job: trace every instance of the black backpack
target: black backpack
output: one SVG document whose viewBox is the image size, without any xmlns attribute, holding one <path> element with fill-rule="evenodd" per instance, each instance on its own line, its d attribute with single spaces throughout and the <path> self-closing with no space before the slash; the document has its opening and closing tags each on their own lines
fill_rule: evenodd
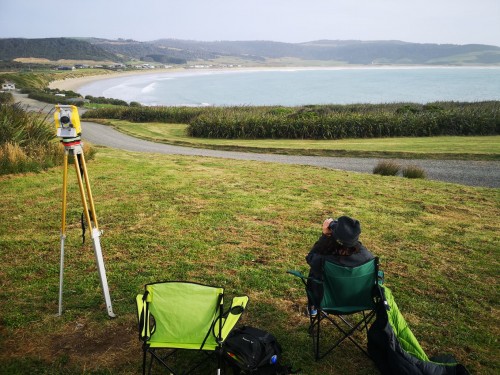
<svg viewBox="0 0 500 375">
<path fill-rule="evenodd" d="M 266 331 L 257 328 L 246 326 L 235 329 L 229 334 L 223 344 L 223 350 L 227 363 L 232 366 L 236 373 L 267 375 L 276 374 L 289 374 L 293 373 L 290 367 L 284 366 L 281 363 L 282 350 L 280 345 L 272 334 Z"/>
</svg>

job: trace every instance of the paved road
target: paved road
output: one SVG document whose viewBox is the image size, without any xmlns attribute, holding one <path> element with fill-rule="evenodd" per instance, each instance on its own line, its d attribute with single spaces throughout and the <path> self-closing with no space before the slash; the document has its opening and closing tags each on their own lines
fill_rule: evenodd
<svg viewBox="0 0 500 375">
<path fill-rule="evenodd" d="M 380 159 L 367 158 L 297 156 L 224 151 L 192 148 L 162 144 L 138 139 L 119 132 L 110 127 L 90 122 L 82 122 L 83 139 L 97 145 L 102 145 L 130 151 L 185 155 L 214 157 L 256 161 L 318 166 L 327 168 L 365 173 L 372 173 L 374 167 Z M 500 188 L 500 162 L 492 161 L 429 160 L 420 159 L 408 160 L 393 159 L 403 165 L 411 164 L 420 166 L 425 170 L 429 179 L 456 183 L 465 185 Z"/>
<path fill-rule="evenodd" d="M 110 127 L 90 122 L 82 122 L 83 139 L 95 144 L 132 151 L 185 155 L 214 157 L 290 164 L 309 165 L 333 169 L 366 173 L 372 173 L 374 167 L 380 159 L 368 158 L 324 157 L 248 153 L 200 149 L 169 145 L 151 142 L 138 139 L 119 132 Z M 500 162 L 496 161 L 429 160 L 420 159 L 408 160 L 392 159 L 403 165 L 411 164 L 419 166 L 425 170 L 429 179 L 455 183 L 472 186 L 498 188 L 500 187 Z M 29 110 L 35 111 L 50 112 L 55 106 L 29 99 L 25 95 L 15 94 L 16 101 L 20 101 Z"/>
</svg>

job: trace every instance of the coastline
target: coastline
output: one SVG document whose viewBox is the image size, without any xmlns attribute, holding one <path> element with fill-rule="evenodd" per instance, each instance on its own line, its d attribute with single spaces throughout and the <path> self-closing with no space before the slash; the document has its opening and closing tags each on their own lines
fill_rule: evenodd
<svg viewBox="0 0 500 375">
<path fill-rule="evenodd" d="M 341 66 L 336 67 L 249 67 L 227 68 L 181 68 L 183 67 L 166 69 L 142 70 L 119 72 L 114 72 L 107 74 L 98 74 L 75 78 L 69 78 L 62 80 L 57 80 L 50 82 L 49 87 L 50 89 L 69 90 L 77 92 L 82 87 L 88 84 L 103 80 L 124 77 L 128 77 L 144 75 L 151 75 L 173 73 L 199 74 L 208 73 L 221 73 L 240 72 L 245 71 L 249 72 L 254 71 L 268 71 L 299 70 L 330 70 L 347 69 L 362 68 L 361 66 L 357 67 Z"/>
<path fill-rule="evenodd" d="M 260 66 L 252 67 L 222 68 L 185 68 L 181 67 L 166 69 L 142 70 L 119 72 L 114 72 L 107 74 L 99 74 L 82 77 L 51 81 L 48 87 L 52 89 L 69 90 L 77 92 L 82 87 L 88 84 L 103 80 L 123 77 L 160 74 L 175 73 L 183 72 L 187 74 L 220 73 L 262 71 L 276 71 L 321 70 L 352 70 L 359 69 L 363 70 L 368 69 L 420 69 L 427 68 L 431 69 L 442 68 L 452 68 L 449 66 L 436 66 L 414 65 L 410 66 L 400 65 L 376 65 L 372 66 L 362 65 L 341 65 L 337 66 L 293 66 L 271 67 L 264 67 Z"/>
<path fill-rule="evenodd" d="M 144 105 L 169 105 L 190 106 L 221 105 L 236 105 L 241 103 L 214 98 L 207 99 L 203 94 L 193 96 L 187 101 L 182 98 L 175 97 L 169 101 L 165 99 L 170 93 L 166 93 L 163 102 L 158 104 L 158 99 L 151 94 L 157 81 L 186 77 L 191 77 L 207 75 L 224 75 L 241 73 L 264 72 L 335 71 L 401 71 L 420 70 L 458 69 L 485 68 L 479 67 L 435 66 L 408 65 L 404 66 L 386 65 L 359 65 L 355 66 L 341 65 L 326 67 L 309 66 L 253 67 L 178 67 L 166 69 L 142 70 L 115 72 L 111 72 L 107 74 L 99 74 L 82 77 L 53 81 L 49 84 L 49 88 L 74 91 L 83 95 L 103 96 L 117 98 L 127 101 L 137 101 Z M 418 96 L 407 94 L 403 101 L 423 103 L 442 100 L 459 101 L 493 100 L 489 96 L 498 97 L 498 90 L 494 89 L 490 96 L 484 95 L 484 99 L 478 99 L 477 95 L 471 98 L 467 91 L 459 97 L 455 96 L 451 97 L 444 94 L 444 99 L 439 95 L 431 95 L 423 98 Z M 121 86 L 123 81 L 133 80 L 135 85 L 142 80 L 141 76 L 143 76 L 147 85 L 139 90 L 132 85 L 131 94 L 125 95 L 128 91 Z M 328 89 L 333 92 L 328 94 L 332 102 L 344 104 L 351 102 L 345 99 L 344 94 L 334 90 Z M 343 79 L 338 80 L 335 87 L 350 87 L 351 82 L 346 82 L 346 77 L 351 77 L 348 73 L 342 75 Z M 324 98 L 320 95 L 321 91 L 316 90 L 310 101 L 316 103 L 324 103 Z M 281 103 L 285 105 L 298 105 L 302 103 L 299 99 Z M 399 100 L 397 96 L 385 100 L 390 102 Z M 240 101 L 248 104 L 251 100 L 243 97 Z M 270 105 L 265 100 L 254 105 Z M 361 100 L 368 103 L 375 102 L 370 98 Z M 297 92 L 308 92 L 309 87 L 303 87 L 303 91 L 297 90 Z M 109 84 L 101 81 L 109 80 Z M 404 92 L 413 92 L 411 89 Z M 353 102 L 360 99 L 351 99 Z M 106 88 L 106 94 L 102 89 Z M 273 98 L 280 96 L 274 95 Z"/>
<path fill-rule="evenodd" d="M 142 75 L 149 74 L 160 73 L 177 72 L 183 69 L 179 68 L 173 69 L 156 69 L 153 71 L 148 70 L 136 71 L 117 72 L 113 72 L 109 74 L 101 74 L 91 75 L 83 77 L 74 78 L 70 78 L 62 80 L 57 80 L 50 82 L 48 87 L 51 89 L 55 89 L 73 91 L 78 92 L 78 89 L 87 84 L 102 80 L 122 77 Z"/>
</svg>

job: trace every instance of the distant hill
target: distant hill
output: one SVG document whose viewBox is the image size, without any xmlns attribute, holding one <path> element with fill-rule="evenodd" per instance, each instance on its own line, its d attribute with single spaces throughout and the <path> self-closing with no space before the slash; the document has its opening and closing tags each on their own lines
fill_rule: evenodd
<svg viewBox="0 0 500 375">
<path fill-rule="evenodd" d="M 223 58 L 236 58 L 249 64 L 257 62 L 261 64 L 273 59 L 292 58 L 303 62 L 303 66 L 314 61 L 320 61 L 341 64 L 398 64 L 441 65 L 500 65 L 500 47 L 476 44 L 461 45 L 445 44 L 423 44 L 394 41 L 321 40 L 302 43 L 287 43 L 268 41 L 223 41 L 209 42 L 173 39 L 164 39 L 147 42 L 121 39 L 113 40 L 94 38 L 74 38 L 16 39 L 0 39 L 0 60 L 8 61 L 21 57 L 36 57 L 54 60 L 62 59 L 108 61 L 122 62 L 131 60 L 152 61 L 171 64 L 184 64 L 189 62 L 206 61 Z"/>
<path fill-rule="evenodd" d="M 285 43 L 266 41 L 248 41 L 234 42 L 230 41 L 210 42 L 201 42 L 168 39 L 150 42 L 156 46 L 184 51 L 198 51 L 208 54 L 219 56 L 237 56 L 243 58 L 256 59 L 279 58 L 290 57 L 305 60 L 336 61 L 351 64 L 500 64 L 500 47 L 495 46 L 472 44 L 468 45 L 436 44 L 421 44 L 396 41 L 339 41 L 323 40 L 304 43 Z"/>
<path fill-rule="evenodd" d="M 0 60 L 10 61 L 19 58 L 28 58 L 32 57 L 39 58 L 45 58 L 51 60 L 67 59 L 76 60 L 89 60 L 102 61 L 106 60 L 115 61 L 119 60 L 116 55 L 105 50 L 97 46 L 87 42 L 69 38 L 52 38 L 34 39 L 11 38 L 7 39 L 0 39 Z"/>
</svg>

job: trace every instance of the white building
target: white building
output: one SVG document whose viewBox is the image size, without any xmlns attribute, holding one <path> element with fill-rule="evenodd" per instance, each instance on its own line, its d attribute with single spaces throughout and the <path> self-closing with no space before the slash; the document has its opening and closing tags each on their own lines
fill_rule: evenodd
<svg viewBox="0 0 500 375">
<path fill-rule="evenodd" d="M 1 90 L 6 91 L 15 90 L 16 88 L 14 83 L 10 82 L 4 82 L 6 83 L 2 83 L 2 85 Z"/>
</svg>

